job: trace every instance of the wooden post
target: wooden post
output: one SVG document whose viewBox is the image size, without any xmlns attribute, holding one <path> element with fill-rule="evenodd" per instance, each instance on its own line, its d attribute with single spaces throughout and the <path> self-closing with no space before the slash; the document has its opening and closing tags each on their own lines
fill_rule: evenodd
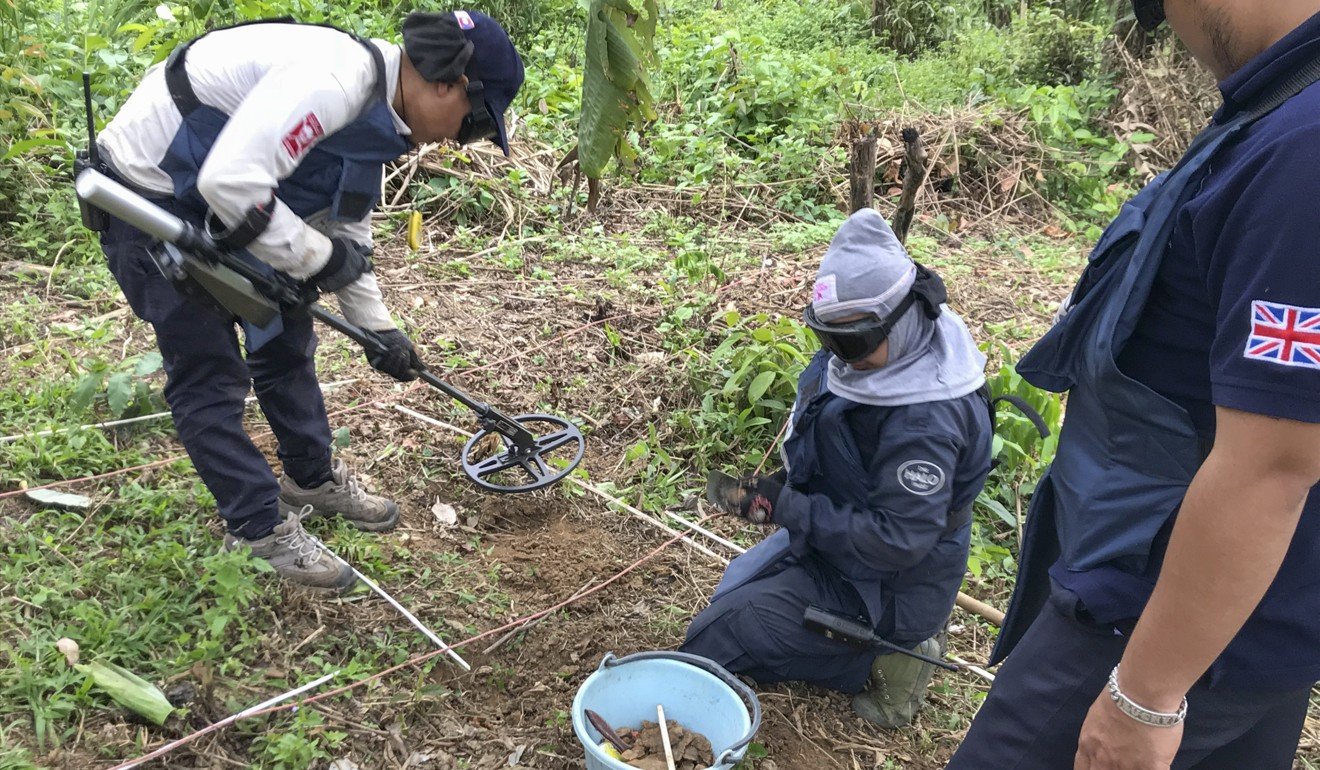
<svg viewBox="0 0 1320 770">
<path fill-rule="evenodd" d="M 877 138 L 873 130 L 866 135 L 854 141 L 849 154 L 849 213 L 872 206 L 874 201 L 874 186 L 877 158 Z"/>
<path fill-rule="evenodd" d="M 915 212 L 916 198 L 925 180 L 928 166 L 928 158 L 921 141 L 920 133 L 917 129 L 909 127 L 902 130 L 901 135 L 904 143 L 906 171 L 904 175 L 902 192 L 892 223 L 892 228 L 901 243 L 905 243 Z"/>
</svg>

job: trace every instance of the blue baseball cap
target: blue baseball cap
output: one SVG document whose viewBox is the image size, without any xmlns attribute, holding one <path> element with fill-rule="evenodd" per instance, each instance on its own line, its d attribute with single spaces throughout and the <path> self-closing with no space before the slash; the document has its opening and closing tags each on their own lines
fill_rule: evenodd
<svg viewBox="0 0 1320 770">
<path fill-rule="evenodd" d="M 469 80 L 483 83 L 485 104 L 497 127 L 497 136 L 493 138 L 507 156 L 509 152 L 505 115 L 526 77 L 523 62 L 507 33 L 497 21 L 480 11 L 453 11 L 459 27 L 474 47 L 465 71 Z"/>
<path fill-rule="evenodd" d="M 428 81 L 453 82 L 462 74 L 468 77 L 470 98 L 478 93 L 484 105 L 473 104 L 474 115 L 483 108 L 495 125 L 494 135 L 490 137 L 505 153 L 509 153 L 505 113 L 526 78 L 523 63 L 507 33 L 492 17 L 478 11 L 457 10 L 450 12 L 412 12 L 405 20 L 402 31 L 405 51 L 420 75 Z"/>
</svg>

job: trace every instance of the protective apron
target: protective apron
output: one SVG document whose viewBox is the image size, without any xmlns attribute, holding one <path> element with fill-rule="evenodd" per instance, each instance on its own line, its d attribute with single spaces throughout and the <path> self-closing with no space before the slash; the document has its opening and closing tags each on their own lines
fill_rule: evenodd
<svg viewBox="0 0 1320 770">
<path fill-rule="evenodd" d="M 304 218 L 328 209 L 330 221 L 353 222 L 366 217 L 377 203 L 380 193 L 384 164 L 408 152 L 409 144 L 396 130 L 388 100 L 384 59 L 378 48 L 369 41 L 339 29 L 367 48 L 375 64 L 376 82 L 374 93 L 357 119 L 325 138 L 309 151 L 291 175 L 279 182 L 275 195 L 297 215 Z M 201 102 L 194 91 L 186 73 L 187 51 L 200 37 L 178 47 L 167 60 L 165 74 L 168 89 L 183 121 L 159 165 L 173 181 L 175 197 L 188 219 L 200 224 L 209 207 L 196 188 L 199 171 L 230 115 Z M 264 328 L 256 329 L 244 322 L 246 344 L 250 352 L 279 334 L 283 324 L 278 318 Z M 268 272 L 273 269 L 242 251 L 250 263 Z M 251 23 L 293 23 L 282 19 Z"/>
<path fill-rule="evenodd" d="M 1209 441 L 1198 435 L 1186 410 L 1120 371 L 1116 361 L 1140 318 L 1172 236 L 1178 212 L 1195 191 L 1216 152 L 1246 128 L 1320 77 L 1320 62 L 1314 62 L 1264 96 L 1258 104 L 1201 133 L 1174 169 L 1156 178 L 1124 207 L 1102 236 L 1073 295 L 1071 310 L 1018 362 L 1018 372 L 1033 385 L 1054 392 L 1068 391 L 1067 413 L 1053 466 L 1044 474 L 1031 501 L 1020 555 L 1017 585 L 990 661 L 994 665 L 1010 653 L 1046 602 L 1051 589 L 1048 571 L 1057 560 L 1068 570 L 1082 571 L 1108 565 L 1135 576 L 1147 571 L 1157 534 L 1179 507 L 1191 481 L 1209 450 Z"/>
</svg>

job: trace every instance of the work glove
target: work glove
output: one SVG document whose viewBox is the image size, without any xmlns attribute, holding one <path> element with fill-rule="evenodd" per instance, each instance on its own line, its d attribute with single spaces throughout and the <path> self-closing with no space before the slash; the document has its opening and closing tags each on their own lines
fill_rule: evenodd
<svg viewBox="0 0 1320 770">
<path fill-rule="evenodd" d="M 370 260 L 371 248 L 354 241 L 340 237 L 330 238 L 332 248 L 330 257 L 323 268 L 309 279 L 318 288 L 324 292 L 335 292 L 353 283 L 363 274 L 372 271 L 372 264 Z"/>
<path fill-rule="evenodd" d="M 367 350 L 367 358 L 371 366 L 378 371 L 389 375 L 399 381 L 404 382 L 415 380 L 423 367 L 415 352 L 413 345 L 398 328 L 375 332 L 384 347 L 380 351 Z"/>
<path fill-rule="evenodd" d="M 786 475 L 777 474 L 770 476 L 750 474 L 739 479 L 740 494 L 737 513 L 742 518 L 757 525 L 772 523 L 774 514 L 774 508 L 785 486 Z"/>
</svg>

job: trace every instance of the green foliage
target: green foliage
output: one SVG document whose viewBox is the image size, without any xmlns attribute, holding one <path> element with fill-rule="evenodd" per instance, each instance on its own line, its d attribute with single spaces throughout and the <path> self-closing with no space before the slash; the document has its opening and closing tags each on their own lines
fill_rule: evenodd
<svg viewBox="0 0 1320 770">
<path fill-rule="evenodd" d="M 1017 76 L 1026 83 L 1075 86 L 1099 76 L 1104 29 L 1097 25 L 1065 17 L 1062 13 L 1048 9 L 1036 9 L 1021 21 L 1016 49 L 1020 52 L 1017 64 Z"/>
<path fill-rule="evenodd" d="M 118 371 L 112 371 L 103 361 L 92 362 L 74 389 L 71 402 L 75 409 L 86 410 L 94 403 L 103 399 L 108 407 L 110 416 L 116 419 L 145 413 L 163 407 L 164 403 L 158 392 L 154 391 L 149 378 L 162 368 L 162 358 L 158 352 L 152 351 L 134 359 L 129 359 L 121 364 Z"/>
<path fill-rule="evenodd" d="M 0 620 L 0 725 L 22 717 L 31 725 L 38 746 L 57 745 L 78 731 L 78 720 L 69 718 L 80 709 L 103 707 L 108 701 L 56 652 L 55 641 L 68 636 L 80 644 L 84 657 L 116 661 L 155 683 L 195 662 L 226 668 L 254 641 L 250 624 L 265 621 L 253 608 L 265 602 L 264 582 L 255 579 L 255 563 L 239 553 L 216 552 L 209 533 L 180 514 L 180 492 L 197 490 L 148 489 L 129 483 L 109 502 L 84 515 L 46 509 L 23 521 L 11 519 L 0 545 L 0 581 L 23 599 L 22 624 L 11 609 Z M 100 533 L 94 542 L 77 535 L 86 529 Z"/>
<path fill-rule="evenodd" d="M 291 723 L 276 731 L 267 731 L 257 735 L 253 745 L 258 755 L 266 762 L 262 766 L 277 770 L 302 770 L 318 764 L 318 760 L 328 760 L 332 758 L 332 751 L 347 738 L 347 732 L 325 729 L 324 717 L 314 709 L 300 709 L 295 713 Z"/>
<path fill-rule="evenodd" d="M 588 178 L 599 179 L 611 158 L 617 157 L 621 162 L 630 163 L 636 157 L 626 135 L 629 128 L 656 116 L 648 71 L 654 59 L 654 39 L 659 10 L 657 0 L 591 0 L 587 26 L 581 114 L 578 125 L 579 160 L 583 172 Z"/>
<path fill-rule="evenodd" d="M 959 9 L 951 3 L 938 0 L 880 0 L 876 4 L 876 15 L 872 22 L 874 31 L 879 42 L 903 56 L 911 57 L 930 49 L 947 39 L 957 20 Z"/>
<path fill-rule="evenodd" d="M 1135 134 L 1129 142 L 1116 138 L 1099 127 L 1096 120 L 1116 93 L 1116 89 L 1087 80 L 1078 86 L 1026 86 L 1006 94 L 1010 101 L 1019 105 L 1030 115 L 1034 132 L 1045 148 L 1053 165 L 1045 176 L 1042 193 L 1047 200 L 1059 201 L 1069 213 L 1095 222 L 1106 221 L 1114 216 L 1124 201 L 1131 197 L 1135 180 L 1131 168 L 1124 165 L 1132 144 L 1151 141 L 1150 134 Z"/>
<path fill-rule="evenodd" d="M 1011 352 L 1004 345 L 995 345 L 1003 362 L 998 372 L 987 380 L 993 396 L 1014 395 L 1030 404 L 1042 418 L 1051 434 L 1043 439 L 1032 422 L 1011 405 L 1001 402 L 996 409 L 996 433 L 993 441 L 992 458 L 996 464 L 975 504 L 978 515 L 974 521 L 972 550 L 969 556 L 969 571 L 975 580 L 987 573 L 998 578 L 1012 577 L 1013 558 L 1011 551 L 1002 544 L 1003 536 L 1020 533 L 1027 502 L 1040 476 L 1052 461 L 1057 447 L 1062 416 L 1061 396 L 1034 388 L 1018 374 L 1014 366 Z"/>
<path fill-rule="evenodd" d="M 744 317 L 731 310 L 718 319 L 723 327 L 723 338 L 707 357 L 694 355 L 693 377 L 694 391 L 700 395 L 700 409 L 690 417 L 693 434 L 703 437 L 705 457 L 725 457 L 736 462 L 758 464 L 766 447 L 772 445 L 779 429 L 788 415 L 796 396 L 797 379 L 816 348 L 816 340 L 804 326 L 787 317 L 761 314 Z"/>
</svg>

